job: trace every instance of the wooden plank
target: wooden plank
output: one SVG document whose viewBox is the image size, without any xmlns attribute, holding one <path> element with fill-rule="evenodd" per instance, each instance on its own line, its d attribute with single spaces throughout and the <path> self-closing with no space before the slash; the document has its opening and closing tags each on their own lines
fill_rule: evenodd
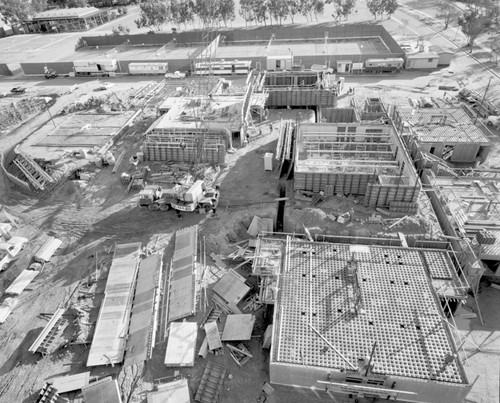
<svg viewBox="0 0 500 403">
<path fill-rule="evenodd" d="M 5 293 L 9 294 L 18 295 L 28 286 L 39 273 L 38 271 L 30 270 L 23 270 L 10 286 L 6 289 Z"/>
<path fill-rule="evenodd" d="M 210 350 L 215 350 L 221 348 L 222 348 L 222 343 L 220 337 L 219 328 L 218 330 L 217 322 L 213 321 L 215 322 L 210 322 L 205 324 L 204 327 L 208 344 Z"/>
<path fill-rule="evenodd" d="M 84 372 L 82 373 L 54 378 L 46 380 L 46 382 L 51 384 L 56 391 L 60 394 L 69 392 L 79 390 L 83 388 L 89 384 L 90 380 L 90 372 Z"/>
</svg>

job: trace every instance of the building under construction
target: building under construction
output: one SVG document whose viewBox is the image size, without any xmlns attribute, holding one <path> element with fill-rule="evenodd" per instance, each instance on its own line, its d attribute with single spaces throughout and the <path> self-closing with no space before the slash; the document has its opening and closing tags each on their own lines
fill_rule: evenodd
<svg viewBox="0 0 500 403">
<path fill-rule="evenodd" d="M 389 124 L 373 122 L 369 124 L 362 123 L 339 123 L 301 124 L 296 127 L 294 159 L 294 189 L 299 191 L 324 192 L 328 197 L 337 194 L 363 196 L 365 206 L 397 208 L 410 207 L 416 202 L 420 189 L 420 182 L 405 148 L 394 127 Z"/>
<path fill-rule="evenodd" d="M 275 304 L 270 361 L 270 379 L 272 383 L 303 387 L 312 387 L 356 397 L 375 398 L 413 402 L 444 402 L 455 403 L 462 400 L 470 390 L 469 381 L 459 357 L 454 338 L 442 308 L 449 312 L 451 302 L 465 298 L 468 286 L 459 279 L 454 265 L 453 252 L 445 249 L 423 249 L 355 244 L 308 242 L 287 236 L 286 240 L 268 237 L 258 239 L 253 267 L 254 274 L 276 281 L 271 286 Z"/>
<path fill-rule="evenodd" d="M 485 133 L 486 129 L 482 123 L 474 124 L 462 108 L 422 108 L 416 109 L 400 107 L 394 110 L 393 119 L 396 126 L 405 137 L 409 145 L 411 155 L 415 156 L 418 151 L 425 152 L 441 158 L 452 163 L 473 163 L 485 161 L 491 146 L 490 142 Z"/>
<path fill-rule="evenodd" d="M 257 92 L 253 90 L 258 86 L 253 75 L 249 74 L 245 90 L 240 93 L 225 93 L 216 89 L 222 86 L 218 85 L 207 95 L 167 98 L 158 108 L 161 115 L 147 130 L 143 150 L 146 160 L 159 161 L 166 161 L 224 163 L 226 151 L 242 143 L 246 135 L 253 127 L 253 118 L 261 120 L 264 112 L 268 94 L 264 91 Z"/>
</svg>

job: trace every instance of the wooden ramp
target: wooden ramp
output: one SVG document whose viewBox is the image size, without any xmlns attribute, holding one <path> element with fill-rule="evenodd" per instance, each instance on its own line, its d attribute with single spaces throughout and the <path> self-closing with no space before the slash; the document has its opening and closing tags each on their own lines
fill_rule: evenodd
<svg viewBox="0 0 500 403">
<path fill-rule="evenodd" d="M 175 248 L 170 270 L 169 291 L 168 322 L 183 318 L 191 315 L 195 313 L 196 302 L 195 281 L 194 269 L 197 252 L 197 243 L 198 225 L 176 231 L 175 242 Z"/>
<path fill-rule="evenodd" d="M 116 245 L 113 260 L 109 271 L 104 298 L 102 302 L 87 362 L 87 367 L 120 363 L 124 360 L 125 344 L 129 326 L 133 294 L 134 290 L 141 247 L 141 242 Z"/>
<path fill-rule="evenodd" d="M 5 293 L 15 295 L 19 295 L 33 280 L 39 273 L 38 271 L 30 270 L 23 270 L 10 286 L 6 289 Z"/>
<path fill-rule="evenodd" d="M 48 350 L 54 339 L 59 331 L 59 327 L 62 325 L 64 320 L 62 316 L 65 311 L 64 309 L 58 309 L 52 316 L 40 334 L 35 341 L 31 346 L 28 351 L 32 352 L 33 354 L 37 352 L 41 353 L 43 355 L 47 354 Z M 63 393 L 58 390 L 59 393 Z"/>
<path fill-rule="evenodd" d="M 157 327 L 157 318 L 159 295 L 161 281 L 162 261 L 162 255 L 152 255 L 140 262 L 136 289 L 132 309 L 129 332 L 126 344 L 126 352 L 124 365 L 127 366 L 150 359 L 152 355 L 152 350 L 155 343 L 155 335 Z"/>
</svg>

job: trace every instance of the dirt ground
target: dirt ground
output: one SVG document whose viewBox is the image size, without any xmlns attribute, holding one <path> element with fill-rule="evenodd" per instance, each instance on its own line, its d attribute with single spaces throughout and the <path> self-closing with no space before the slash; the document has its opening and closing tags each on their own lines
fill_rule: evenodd
<svg viewBox="0 0 500 403">
<path fill-rule="evenodd" d="M 303 233 L 303 225 L 313 234 L 361 236 L 375 236 L 382 233 L 398 237 L 398 231 L 408 236 L 440 235 L 425 194 L 420 201 L 421 209 L 418 215 L 396 222 L 397 218 L 373 217 L 374 211 L 365 207 L 354 197 L 331 197 L 318 207 L 311 206 L 310 198 L 293 192 L 291 184 L 280 181 L 277 167 L 272 171 L 264 171 L 263 155 L 275 151 L 277 140 L 277 122 L 281 119 L 297 119 L 298 110 L 271 111 L 268 121 L 258 125 L 249 145 L 228 155 L 225 166 L 221 167 L 221 201 L 215 218 L 185 213 L 180 221 L 173 212 L 153 212 L 137 207 L 137 192 L 127 193 L 119 178 L 120 172 L 131 172 L 131 165 L 127 161 L 138 149 L 142 141 L 142 134 L 151 120 L 141 118 L 135 126 L 126 131 L 111 150 L 115 156 L 126 150 L 125 156 L 118 172 L 88 166 L 93 177 L 88 181 L 63 181 L 46 194 L 27 193 L 14 186 L 4 175 L 0 174 L 0 204 L 20 221 L 14 235 L 29 237 L 29 246 L 0 276 L 0 300 L 6 299 L 5 290 L 28 264 L 33 253 L 48 235 L 63 239 L 63 245 L 43 271 L 17 299 L 15 310 L 0 327 L 0 402 L 34 402 L 46 378 L 86 371 L 88 348 L 83 344 L 65 344 L 67 340 L 88 341 L 91 337 L 91 324 L 96 320 L 115 243 L 142 242 L 146 251 L 164 251 L 167 262 L 172 254 L 173 233 L 178 229 L 195 224 L 200 224 L 200 238 L 206 243 L 207 257 L 212 252 L 223 257 L 235 250 L 234 242 L 249 238 L 246 231 L 254 215 L 275 219 L 280 188 L 285 185 L 289 199 L 285 207 L 284 232 Z M 209 355 L 207 359 L 197 358 L 195 367 L 179 371 L 189 379 L 191 393 L 195 392 L 207 360 L 215 361 L 226 367 L 233 378 L 226 380 L 220 402 L 255 402 L 259 396 L 262 384 L 268 380 L 268 351 L 261 348 L 261 338 L 270 314 L 264 307 L 255 312 L 257 323 L 251 341 L 245 343 L 254 356 L 243 368 L 239 368 L 229 355 L 227 348 L 224 355 Z M 500 291 L 484 286 L 480 295 L 480 306 L 486 324 L 482 327 L 478 319 L 457 321 L 462 332 L 475 340 L 483 351 L 479 352 L 468 342 L 463 345 L 473 374 L 479 373 L 487 360 L 496 366 L 496 377 L 483 370 L 469 401 L 486 403 L 498 401 L 498 389 L 496 395 L 488 385 L 498 383 L 498 317 L 495 308 L 500 301 Z M 456 82 L 458 76 L 466 77 L 469 66 L 462 71 L 457 63 L 453 77 L 445 69 L 427 74 L 405 72 L 398 76 L 364 77 L 348 77 L 345 86 L 365 87 L 381 96 L 403 103 L 422 96 L 443 97 L 444 93 L 436 88 L 443 83 Z M 155 380 L 174 375 L 174 370 L 165 368 L 163 360 L 167 343 L 160 340 L 154 351 L 154 357 L 144 365 L 125 368 L 118 366 L 92 369 L 92 376 L 117 375 L 124 402 L 146 402 L 146 392 L 152 390 Z M 67 308 L 67 325 L 52 352 L 43 358 L 29 353 L 28 349 L 48 321 L 45 313 L 52 313 L 59 307 Z M 322 392 L 275 386 L 276 392 L 267 399 L 267 403 L 292 402 L 353 401 L 345 397 L 332 398 Z M 47 113 L 42 113 L 0 140 L 0 149 L 6 152 L 50 117 Z M 59 87 L 60 96 L 51 111 L 55 114 L 95 88 L 95 80 L 81 84 L 79 89 L 71 94 Z M 500 166 L 498 133 L 492 132 L 493 150 L 485 166 L 496 168 Z M 147 83 L 118 80 L 115 92 L 124 94 Z M 339 224 L 330 217 L 351 211 L 354 219 L 348 224 Z M 83 321 L 74 307 L 85 310 L 88 314 Z M 247 277 L 250 271 L 244 266 L 239 272 Z M 202 309 L 195 318 L 200 321 L 205 314 Z M 81 401 L 79 395 L 69 395 L 76 402 Z M 234 267 L 238 262 L 223 260 Z M 8 219 L 0 215 L 0 223 Z M 259 127 L 263 134 L 257 137 Z M 273 121 L 274 131 L 269 130 Z"/>
</svg>

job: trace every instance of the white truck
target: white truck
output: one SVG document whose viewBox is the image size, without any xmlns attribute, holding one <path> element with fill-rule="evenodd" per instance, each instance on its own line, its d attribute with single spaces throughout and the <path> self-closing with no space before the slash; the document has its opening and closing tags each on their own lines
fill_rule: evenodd
<svg viewBox="0 0 500 403">
<path fill-rule="evenodd" d="M 186 73 L 178 71 L 176 71 L 172 73 L 171 72 L 167 72 L 165 75 L 165 78 L 170 79 L 185 79 L 186 77 Z"/>
<path fill-rule="evenodd" d="M 0 272 L 6 269 L 8 265 L 18 254 L 24 247 L 29 240 L 23 237 L 13 237 L 5 242 L 0 242 Z"/>
</svg>

